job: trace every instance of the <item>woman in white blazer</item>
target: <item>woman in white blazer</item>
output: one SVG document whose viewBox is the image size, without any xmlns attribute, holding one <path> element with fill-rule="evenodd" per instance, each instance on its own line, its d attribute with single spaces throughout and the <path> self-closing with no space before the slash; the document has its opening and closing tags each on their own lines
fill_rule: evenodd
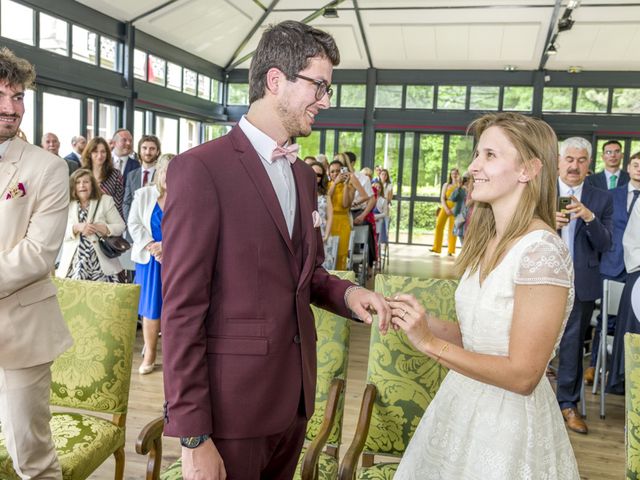
<svg viewBox="0 0 640 480">
<path fill-rule="evenodd" d="M 141 285 L 141 292 L 138 312 L 143 321 L 144 353 L 144 359 L 139 368 L 139 374 L 149 374 L 154 370 L 157 347 L 157 341 L 160 329 L 160 319 L 162 306 L 161 283 L 162 240 L 161 223 L 164 205 L 166 188 L 166 173 L 170 160 L 175 156 L 171 154 L 164 154 L 158 160 L 156 167 L 155 184 L 136 190 L 129 212 L 128 227 L 133 243 L 131 254 L 131 258 L 136 264 L 135 283 Z"/>
<path fill-rule="evenodd" d="M 123 268 L 118 258 L 109 258 L 101 252 L 98 242 L 98 235 L 121 235 L 125 228 L 125 224 L 118 211 L 112 197 L 103 193 L 91 171 L 87 169 L 78 169 L 70 176 L 70 201 L 68 215 L 67 226 L 59 265 L 56 271 L 56 276 L 84 280 L 118 282 L 118 274 Z"/>
</svg>

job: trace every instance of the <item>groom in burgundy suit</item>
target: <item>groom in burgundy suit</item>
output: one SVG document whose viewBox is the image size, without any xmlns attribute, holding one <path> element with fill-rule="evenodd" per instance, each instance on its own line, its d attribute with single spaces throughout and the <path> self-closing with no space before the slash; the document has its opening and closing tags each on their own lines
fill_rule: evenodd
<svg viewBox="0 0 640 480">
<path fill-rule="evenodd" d="M 287 145 L 291 137 L 310 135 L 316 114 L 330 106 L 332 68 L 339 63 L 339 52 L 331 35 L 299 22 L 287 21 L 269 28 L 263 35 L 250 67 L 250 109 L 229 134 L 176 157 L 169 166 L 163 228 L 163 310 L 162 315 L 165 397 L 165 435 L 181 437 L 184 479 L 292 479 L 304 437 L 307 419 L 313 414 L 316 376 L 316 334 L 310 303 L 348 317 L 352 312 L 370 324 L 373 310 L 379 315 L 380 329 L 386 330 L 391 313 L 383 297 L 328 274 L 322 267 L 324 256 L 316 209 L 316 178 L 313 170 L 295 157 L 296 146 Z"/>
</svg>

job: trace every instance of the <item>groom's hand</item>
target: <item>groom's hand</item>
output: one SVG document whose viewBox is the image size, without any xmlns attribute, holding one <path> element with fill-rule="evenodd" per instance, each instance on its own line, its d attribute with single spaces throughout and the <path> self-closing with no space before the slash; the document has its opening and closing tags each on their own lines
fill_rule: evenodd
<svg viewBox="0 0 640 480">
<path fill-rule="evenodd" d="M 347 307 L 357 315 L 364 323 L 371 324 L 373 320 L 372 313 L 378 314 L 380 332 L 386 334 L 391 318 L 391 311 L 389 306 L 384 297 L 381 295 L 363 288 L 358 288 L 349 293 L 347 297 Z"/>
<path fill-rule="evenodd" d="M 223 460 L 214 444 L 212 440 L 208 439 L 199 446 L 193 449 L 182 447 L 182 472 L 184 480 L 225 480 L 227 476 Z"/>
</svg>

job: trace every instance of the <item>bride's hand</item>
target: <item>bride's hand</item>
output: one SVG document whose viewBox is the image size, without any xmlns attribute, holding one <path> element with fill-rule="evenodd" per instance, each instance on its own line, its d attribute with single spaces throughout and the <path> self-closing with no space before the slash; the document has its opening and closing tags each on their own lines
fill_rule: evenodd
<svg viewBox="0 0 640 480">
<path fill-rule="evenodd" d="M 403 330 L 412 344 L 418 349 L 426 353 L 428 346 L 435 338 L 429 327 L 426 310 L 412 295 L 406 294 L 398 294 L 387 300 L 392 312 L 392 323 L 394 328 Z"/>
</svg>

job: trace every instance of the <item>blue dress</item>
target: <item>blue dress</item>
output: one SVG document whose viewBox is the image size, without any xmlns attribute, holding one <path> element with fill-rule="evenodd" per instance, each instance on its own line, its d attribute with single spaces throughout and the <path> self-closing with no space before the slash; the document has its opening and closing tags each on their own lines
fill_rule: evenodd
<svg viewBox="0 0 640 480">
<path fill-rule="evenodd" d="M 145 264 L 136 263 L 135 283 L 141 285 L 141 289 L 139 305 L 139 315 L 149 319 L 160 319 L 162 306 L 161 264 L 157 262 L 155 258 L 151 256 L 149 262 Z M 163 213 L 159 205 L 156 203 L 150 219 L 152 237 L 154 241 L 159 242 L 162 240 L 161 227 L 161 222 Z"/>
</svg>

